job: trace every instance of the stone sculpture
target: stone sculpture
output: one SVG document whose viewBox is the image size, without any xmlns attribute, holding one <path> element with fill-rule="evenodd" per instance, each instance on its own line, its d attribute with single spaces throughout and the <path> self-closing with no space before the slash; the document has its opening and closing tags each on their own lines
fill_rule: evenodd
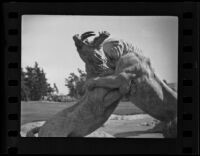
<svg viewBox="0 0 200 156">
<path fill-rule="evenodd" d="M 161 121 L 161 129 L 165 137 L 175 137 L 177 129 L 177 121 L 176 117 L 177 109 L 177 93 L 172 90 L 159 79 L 154 72 L 151 66 L 150 60 L 148 58 L 144 57 L 140 50 L 131 44 L 121 40 L 106 39 L 111 35 L 107 32 L 102 32 L 91 41 L 87 40 L 88 37 L 97 35 L 93 32 L 87 32 L 81 35 L 75 35 L 73 38 L 79 54 L 81 58 L 85 63 L 86 67 L 87 77 L 86 88 L 89 89 L 77 104 L 58 113 L 47 121 L 41 128 L 36 128 L 29 132 L 26 136 L 33 136 L 33 132 L 39 131 L 39 137 L 66 137 L 85 136 L 100 127 L 108 118 L 112 113 L 121 99 L 124 95 L 129 96 L 130 99 L 134 104 L 153 117 Z"/>
<path fill-rule="evenodd" d="M 165 137 L 176 137 L 177 129 L 177 93 L 174 91 L 167 85 L 158 78 L 151 66 L 150 60 L 144 56 L 140 51 L 134 49 L 134 47 L 130 48 L 129 51 L 124 51 L 123 44 L 122 42 L 121 46 L 110 46 L 114 49 L 106 52 L 106 56 L 116 56 L 111 66 L 115 69 L 115 74 L 103 77 L 95 78 L 91 80 L 87 83 L 87 87 L 91 90 L 97 87 L 103 87 L 112 89 L 116 88 L 120 88 L 121 83 L 119 78 L 123 72 L 126 76 L 127 73 L 131 73 L 136 76 L 132 81 L 128 95 L 131 102 L 148 114 L 157 119 L 161 121 L 161 123 L 154 131 L 158 129 L 162 131 Z"/>
<path fill-rule="evenodd" d="M 126 77 L 120 76 L 120 82 L 123 82 L 121 88 L 122 92 L 119 92 L 119 89 L 113 89 L 97 88 L 92 91 L 86 91 L 85 95 L 81 98 L 79 102 L 71 107 L 63 110 L 59 112 L 55 115 L 46 121 L 42 127 L 33 129 L 27 133 L 27 136 L 33 137 L 39 130 L 38 137 L 81 137 L 85 136 L 89 134 L 100 127 L 107 120 L 114 110 L 122 97 L 126 93 L 124 88 L 128 88 L 130 85 L 129 83 L 132 77 L 132 74 L 127 74 Z M 84 40 L 88 37 L 94 35 L 92 32 L 88 32 L 81 35 L 82 36 L 76 35 L 73 37 L 74 41 L 81 58 L 86 63 L 87 81 L 98 76 L 106 75 L 110 74 L 114 72 L 107 66 L 106 62 L 106 58 L 103 54 L 102 43 L 109 35 L 106 31 L 99 34 L 94 40 L 94 41 L 90 43 Z"/>
</svg>

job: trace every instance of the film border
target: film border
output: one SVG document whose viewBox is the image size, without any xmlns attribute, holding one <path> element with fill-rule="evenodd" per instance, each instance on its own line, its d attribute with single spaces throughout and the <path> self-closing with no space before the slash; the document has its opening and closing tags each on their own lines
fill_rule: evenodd
<svg viewBox="0 0 200 156">
<path fill-rule="evenodd" d="M 72 3 L 22 3 L 13 2 L 9 3 L 5 3 L 3 7 L 4 11 L 4 27 L 5 45 L 4 49 L 5 57 L 5 85 L 6 125 L 6 147 L 9 153 L 49 153 L 63 153 L 68 154 L 75 153 L 79 154 L 90 153 L 118 153 L 122 152 L 129 153 L 141 153 L 140 150 L 145 153 L 163 153 L 194 154 L 198 152 L 198 141 L 197 137 L 199 128 L 198 121 L 199 117 L 198 113 L 199 107 L 198 89 L 199 83 L 197 74 L 199 65 L 198 58 L 198 42 L 199 40 L 197 31 L 199 26 L 197 22 L 199 19 L 197 5 L 198 4 L 190 2 L 170 3 L 116 3 Z M 166 139 L 162 140 L 156 139 L 114 139 L 116 140 L 108 139 L 70 138 L 66 140 L 58 138 L 20 138 L 20 79 L 21 57 L 21 16 L 24 14 L 77 15 L 144 15 L 177 16 L 179 21 L 179 25 L 178 68 L 178 135 L 177 139 Z M 73 151 L 73 146 L 78 146 L 78 150 Z M 45 146 L 48 142 L 49 149 Z M 142 147 L 148 147 L 145 151 Z M 115 148 L 115 152 L 111 148 Z M 103 149 L 108 151 L 100 151 Z M 67 151 L 66 147 L 69 147 Z"/>
</svg>

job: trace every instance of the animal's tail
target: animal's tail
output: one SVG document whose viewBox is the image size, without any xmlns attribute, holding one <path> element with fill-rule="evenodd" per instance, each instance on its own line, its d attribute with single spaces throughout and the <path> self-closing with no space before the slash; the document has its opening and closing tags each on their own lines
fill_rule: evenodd
<svg viewBox="0 0 200 156">
<path fill-rule="evenodd" d="M 41 126 L 37 127 L 36 127 L 32 129 L 27 132 L 26 137 L 36 137 L 35 134 L 38 133 L 41 127 Z"/>
</svg>

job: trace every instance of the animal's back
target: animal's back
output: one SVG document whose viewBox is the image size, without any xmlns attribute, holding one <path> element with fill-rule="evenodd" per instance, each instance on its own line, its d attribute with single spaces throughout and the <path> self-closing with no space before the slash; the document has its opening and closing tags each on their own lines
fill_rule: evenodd
<svg viewBox="0 0 200 156">
<path fill-rule="evenodd" d="M 103 49 L 105 54 L 111 58 L 117 60 L 121 58 L 122 56 L 132 52 L 141 53 L 141 49 L 140 49 L 135 45 L 134 44 L 121 39 L 116 39 L 110 38 L 106 40 L 103 45 Z"/>
<path fill-rule="evenodd" d="M 137 56 L 136 58 L 134 53 L 129 53 L 127 54 L 122 56 L 117 63 L 115 72 L 117 73 L 121 73 L 122 72 L 127 68 L 129 68 L 136 65 L 138 61 Z"/>
</svg>

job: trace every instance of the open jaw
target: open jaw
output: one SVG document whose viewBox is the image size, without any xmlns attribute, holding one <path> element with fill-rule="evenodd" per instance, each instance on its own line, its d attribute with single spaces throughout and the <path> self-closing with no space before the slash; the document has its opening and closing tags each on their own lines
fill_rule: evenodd
<svg viewBox="0 0 200 156">
<path fill-rule="evenodd" d="M 120 58 L 121 63 L 122 64 L 118 63 L 119 67 L 115 68 L 120 72 L 114 75 L 110 75 L 105 77 L 100 77 L 96 79 L 90 84 L 90 88 L 93 89 L 97 87 L 108 88 L 120 88 L 120 83 L 125 82 L 117 78 L 121 72 L 126 69 L 130 69 L 125 71 L 127 71 L 138 76 L 135 79 L 131 80 L 130 88 L 129 92 L 127 92 L 126 96 L 128 95 L 131 102 L 148 114 L 157 119 L 166 123 L 163 125 L 167 125 L 167 129 L 172 129 L 167 131 L 163 129 L 167 134 L 169 131 L 173 131 L 166 137 L 172 137 L 176 136 L 176 129 L 177 123 L 176 119 L 177 115 L 177 93 L 173 91 L 170 87 L 163 83 L 161 79 L 156 76 L 149 60 L 143 56 L 138 54 L 137 55 L 133 54 L 126 54 L 126 56 Z M 123 64 L 127 64 L 127 66 Z M 134 59 L 137 58 L 139 59 Z"/>
<path fill-rule="evenodd" d="M 76 137 L 81 137 L 85 136 L 102 126 L 103 123 L 107 120 L 114 110 L 119 102 L 121 97 L 118 91 L 113 91 L 107 90 L 103 88 L 98 88 L 91 92 L 86 91 L 83 97 L 73 106 L 65 109 L 59 112 L 46 122 L 39 132 L 39 136 L 67 137 L 71 136 Z M 104 69 L 109 69 L 106 65 L 106 63 L 102 60 L 101 53 L 103 56 L 102 52 L 97 45 L 103 42 L 108 36 L 107 34 L 101 34 L 95 38 L 93 42 L 86 42 L 86 39 L 91 36 L 95 36 L 93 32 L 88 32 L 81 35 L 75 35 L 73 38 L 79 54 L 82 60 L 85 62 L 86 66 L 87 77 L 87 81 L 102 74 L 104 71 Z"/>
<path fill-rule="evenodd" d="M 108 32 L 104 31 L 100 33 L 97 35 L 92 31 L 88 31 L 90 32 L 86 32 L 80 35 L 77 34 L 73 36 L 73 39 L 78 52 L 81 58 L 84 62 L 86 67 L 87 77 L 88 78 L 106 75 L 112 74 L 114 71 L 114 70 L 108 67 L 107 64 L 107 59 L 103 51 L 102 45 L 105 39 L 109 37 L 110 34 Z M 92 36 L 96 36 L 95 37 L 92 42 L 87 41 L 88 38 Z"/>
<path fill-rule="evenodd" d="M 76 45 L 78 52 L 79 50 L 80 49 L 84 46 L 88 45 L 89 47 L 88 41 L 87 43 L 87 38 L 93 36 L 95 36 L 95 33 L 92 31 L 88 31 L 90 32 L 86 32 L 81 35 L 77 34 L 76 34 L 72 37 L 75 43 L 75 47 Z"/>
<path fill-rule="evenodd" d="M 114 75 L 111 73 L 106 73 L 106 69 L 110 70 L 106 63 L 106 58 L 102 49 L 102 45 L 104 40 L 109 36 L 109 33 L 105 32 L 99 34 L 92 42 L 88 42 L 87 39 L 88 38 L 95 35 L 94 32 L 87 32 L 80 35 L 75 35 L 73 38 L 79 54 L 81 58 L 86 64 L 87 79 L 86 83 L 93 78 L 99 77 L 101 80 L 101 85 L 102 83 L 102 79 L 106 79 L 103 84 L 99 88 L 95 88 L 95 90 L 90 92 L 87 90 L 85 94 L 76 104 L 69 108 L 63 110 L 54 116 L 46 122 L 39 132 L 39 136 L 58 137 L 67 137 L 71 136 L 75 137 L 84 136 L 93 131 L 97 129 L 107 120 L 114 110 L 122 97 L 120 90 L 121 84 L 123 85 L 126 84 L 125 89 L 126 90 L 126 86 L 130 87 L 131 85 L 135 91 L 128 90 L 128 94 L 134 93 L 133 96 L 133 100 L 139 93 L 138 102 L 136 98 L 136 103 L 139 108 L 145 108 L 144 106 L 149 105 L 148 101 L 144 101 L 145 105 L 141 107 L 141 99 L 143 99 L 143 93 L 139 90 L 145 91 L 145 86 L 142 88 L 144 84 L 137 81 L 131 81 L 128 79 L 128 82 L 131 82 L 133 84 L 126 83 L 127 81 L 123 81 L 127 78 L 126 74 L 121 76 L 121 72 Z M 154 106 L 152 104 L 152 108 L 148 107 L 150 116 Z M 138 74 L 134 69 L 133 73 L 128 73 L 133 75 Z M 113 85 L 108 89 L 104 89 L 109 85 Z M 148 79 L 145 84 L 145 85 L 149 85 Z M 160 85 L 156 79 L 155 84 Z M 105 76 L 106 74 L 109 75 L 107 80 Z M 156 89 L 150 86 L 149 86 L 149 89 Z M 151 96 L 158 96 L 156 94 Z M 169 93 L 167 98 L 169 99 Z M 148 96 L 151 94 L 145 94 Z M 121 68 L 126 67 L 125 65 Z M 120 77 L 118 80 L 118 76 Z M 143 70 L 139 69 L 141 71 Z M 115 80 L 115 82 L 112 81 Z"/>
<path fill-rule="evenodd" d="M 75 104 L 71 107 L 64 109 L 48 119 L 42 127 L 36 129 L 39 137 L 57 137 L 82 136 L 82 137 L 95 130 L 102 126 L 102 125 L 108 118 L 112 113 L 118 104 L 121 97 L 118 91 L 113 90 L 111 91 L 103 88 L 99 88 L 92 92 L 86 91 L 85 95 Z M 96 35 L 92 32 L 87 32 L 80 35 L 74 35 L 73 38 L 75 45 L 80 56 L 86 65 L 87 79 L 93 78 L 101 75 L 105 72 L 110 70 L 106 64 L 106 59 L 102 50 L 101 46 L 103 42 L 110 34 L 105 32 L 99 34 L 99 36 L 95 37 L 92 42 L 88 42 L 86 38 Z M 35 129 L 30 131 L 29 136 L 33 136 L 36 132 Z"/>
<path fill-rule="evenodd" d="M 107 39 L 110 35 L 109 33 L 105 31 L 101 32 L 100 31 L 98 35 L 93 31 L 89 31 L 87 32 L 86 32 L 82 34 L 81 35 L 77 34 L 73 36 L 73 39 L 77 48 L 82 48 L 82 46 L 86 45 L 97 49 L 102 46 L 103 43 L 105 39 Z M 92 40 L 94 41 L 89 42 L 88 39 L 89 37 L 93 37 L 91 36 L 97 36 Z"/>
</svg>

